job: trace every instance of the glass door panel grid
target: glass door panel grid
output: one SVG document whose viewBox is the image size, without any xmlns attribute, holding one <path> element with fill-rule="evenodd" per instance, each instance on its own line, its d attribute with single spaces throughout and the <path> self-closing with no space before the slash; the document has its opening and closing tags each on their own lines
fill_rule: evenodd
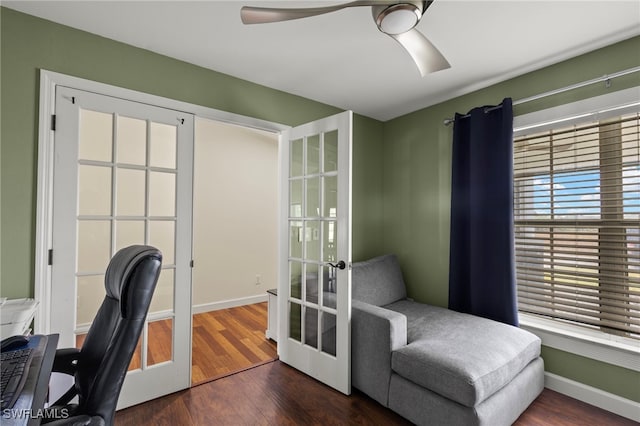
<svg viewBox="0 0 640 426">
<path fill-rule="evenodd" d="M 328 194 L 337 192 L 337 155 L 334 148 L 332 153 L 324 152 L 332 147 L 325 143 L 326 139 L 337 140 L 332 131 L 304 137 L 300 139 L 290 140 L 289 201 L 289 315 L 290 320 L 289 337 L 297 341 L 335 356 L 335 351 L 327 350 L 327 345 L 323 343 L 323 333 L 318 331 L 335 322 L 336 311 L 335 300 L 324 301 L 324 291 L 335 291 L 335 269 L 326 266 L 326 262 L 336 262 L 337 212 L 336 197 Z M 316 339 L 305 334 L 310 329 L 315 330 Z"/>
<path fill-rule="evenodd" d="M 76 335 L 81 336 L 86 332 L 102 300 L 101 296 L 98 304 L 91 302 L 91 294 L 103 294 L 104 277 L 109 260 L 121 248 L 134 244 L 143 244 L 155 246 L 163 253 L 163 266 L 149 311 L 154 322 L 164 319 L 172 322 L 174 314 L 173 297 L 175 286 L 176 205 L 177 169 L 176 163 L 177 149 L 177 126 L 82 109 L 81 114 L 78 168 L 77 245 L 78 255 L 76 273 L 77 306 L 90 306 L 91 312 L 76 313 Z M 141 351 L 144 367 L 148 358 L 146 351 Z M 126 146 L 134 146 L 133 150 L 124 153 Z M 142 337 L 147 340 L 147 323 Z M 143 347 L 151 349 L 146 341 Z M 161 360 L 166 360 L 166 353 Z"/>
</svg>

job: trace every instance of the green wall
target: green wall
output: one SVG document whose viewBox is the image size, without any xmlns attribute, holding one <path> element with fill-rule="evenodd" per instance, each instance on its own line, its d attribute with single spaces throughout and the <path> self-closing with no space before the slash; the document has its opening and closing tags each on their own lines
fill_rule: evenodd
<svg viewBox="0 0 640 426">
<path fill-rule="evenodd" d="M 465 113 L 473 107 L 500 103 L 505 96 L 517 100 L 640 65 L 640 37 L 636 37 L 572 59 L 439 104 L 384 123 L 383 238 L 385 249 L 398 254 L 410 296 L 416 300 L 447 307 L 448 299 L 449 221 L 452 126 L 443 126 L 443 119 L 452 117 L 455 112 Z M 640 373 L 591 360 L 587 364 L 584 358 L 544 347 L 544 352 L 549 358 L 546 364 L 546 370 L 636 401 L 640 401 Z M 603 83 L 514 107 L 514 116 L 640 85 L 640 72 L 613 80 L 608 90 Z"/>
<path fill-rule="evenodd" d="M 262 86 L 144 50 L 4 8 L 0 8 L 1 20 L 1 145 L 0 224 L 1 228 L 0 263 L 0 294 L 5 297 L 27 297 L 33 295 L 37 157 L 39 69 L 44 69 L 239 114 L 289 125 L 295 125 L 337 113 L 340 109 Z M 382 123 L 356 114 L 354 121 L 353 213 L 354 217 L 353 248 L 355 260 L 381 252 L 382 233 L 380 227 L 382 208 L 380 171 L 381 166 Z"/>
</svg>

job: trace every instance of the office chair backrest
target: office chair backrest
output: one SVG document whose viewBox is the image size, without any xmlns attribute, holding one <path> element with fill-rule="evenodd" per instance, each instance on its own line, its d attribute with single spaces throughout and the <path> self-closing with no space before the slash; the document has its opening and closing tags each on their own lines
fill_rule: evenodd
<svg viewBox="0 0 640 426">
<path fill-rule="evenodd" d="M 119 395 L 127 370 L 141 334 L 161 267 L 162 253 L 154 247 L 137 245 L 124 248 L 117 252 L 111 260 L 105 275 L 106 296 L 91 326 L 81 349 L 75 379 L 75 384 L 79 399 L 79 412 L 102 417 L 107 425 L 112 424 Z"/>
</svg>

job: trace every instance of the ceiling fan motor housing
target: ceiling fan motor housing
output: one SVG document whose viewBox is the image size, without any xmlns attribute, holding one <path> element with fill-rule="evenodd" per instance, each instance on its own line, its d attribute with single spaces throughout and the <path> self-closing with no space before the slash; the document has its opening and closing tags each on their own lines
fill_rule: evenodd
<svg viewBox="0 0 640 426">
<path fill-rule="evenodd" d="M 433 1 L 404 1 L 391 4 L 385 4 L 372 6 L 372 11 L 373 17 L 380 31 L 386 34 L 395 35 L 404 33 L 414 28 L 420 20 L 425 10 Z"/>
</svg>

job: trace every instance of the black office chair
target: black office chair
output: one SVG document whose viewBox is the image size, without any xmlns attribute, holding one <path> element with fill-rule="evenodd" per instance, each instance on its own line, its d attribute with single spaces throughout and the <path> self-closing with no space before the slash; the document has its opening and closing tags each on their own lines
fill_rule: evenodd
<svg viewBox="0 0 640 426">
<path fill-rule="evenodd" d="M 66 425 L 112 425 L 119 396 L 124 379 L 144 325 L 154 290 L 161 270 L 162 253 L 154 247 L 137 245 L 124 248 L 117 252 L 111 260 L 107 269 L 105 277 L 106 296 L 89 330 L 81 349 L 71 348 L 57 350 L 52 371 L 73 375 L 75 380 L 74 385 L 49 408 L 50 414 L 44 417 L 56 416 L 57 420 L 49 422 L 49 426 Z M 78 404 L 68 404 L 77 394 Z M 68 415 L 66 419 L 59 418 Z"/>
</svg>

